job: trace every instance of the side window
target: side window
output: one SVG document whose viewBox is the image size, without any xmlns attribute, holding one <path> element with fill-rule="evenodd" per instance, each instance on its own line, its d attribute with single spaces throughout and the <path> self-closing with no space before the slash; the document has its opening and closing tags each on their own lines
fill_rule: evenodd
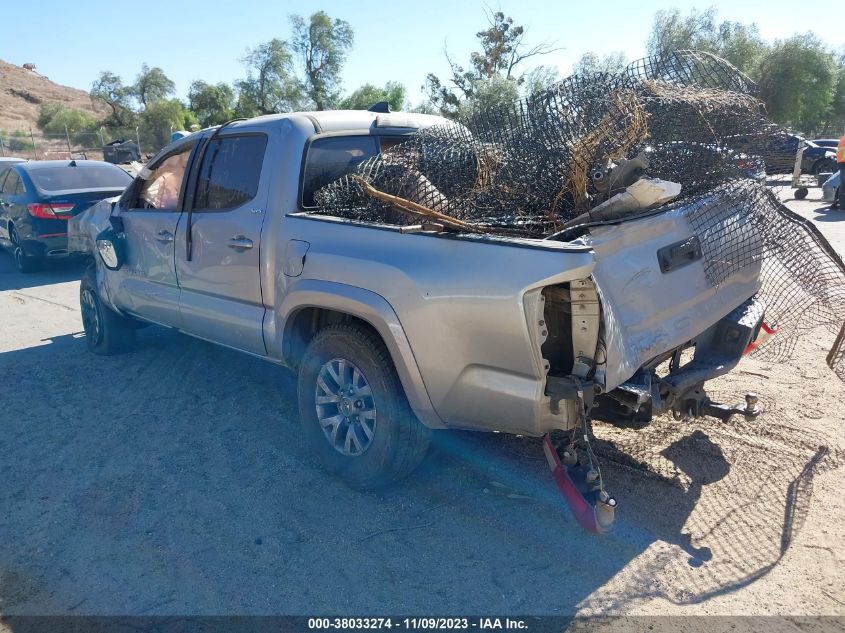
<svg viewBox="0 0 845 633">
<path fill-rule="evenodd" d="M 315 139 L 308 148 L 303 179 L 302 204 L 304 208 L 315 207 L 314 193 L 324 186 L 345 175 L 353 172 L 357 165 L 379 153 L 379 147 L 378 138 L 374 136 L 340 136 Z"/>
<path fill-rule="evenodd" d="M 17 173 L 15 173 L 16 179 L 17 177 L 17 182 L 15 186 L 14 195 L 22 195 L 26 193 L 26 189 L 24 184 L 23 179 L 21 179 Z"/>
<path fill-rule="evenodd" d="M 179 153 L 168 156 L 154 167 L 141 186 L 135 208 L 163 210 L 176 210 L 178 203 L 182 184 L 193 145 L 189 145 L 181 149 Z"/>
<path fill-rule="evenodd" d="M 17 172 L 10 169 L 3 184 L 2 192 L 7 195 L 20 195 L 26 192 L 21 180 Z"/>
<path fill-rule="evenodd" d="M 205 151 L 197 180 L 194 210 L 201 211 L 212 211 L 234 209 L 252 200 L 257 194 L 267 141 L 267 137 L 261 133 L 251 135 L 231 135 L 219 137 L 211 141 Z"/>
</svg>

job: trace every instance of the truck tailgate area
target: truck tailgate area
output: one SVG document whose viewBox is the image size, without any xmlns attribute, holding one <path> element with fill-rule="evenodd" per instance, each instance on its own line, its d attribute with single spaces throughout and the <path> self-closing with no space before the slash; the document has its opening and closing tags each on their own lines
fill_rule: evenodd
<svg viewBox="0 0 845 633">
<path fill-rule="evenodd" d="M 596 251 L 596 266 L 592 273 L 601 298 L 606 349 L 606 389 L 610 390 L 627 380 L 646 362 L 687 342 L 717 322 L 758 291 L 761 284 L 761 246 L 749 214 L 723 198 L 711 197 L 691 205 L 675 208 L 652 216 L 616 224 L 591 228 L 589 235 L 581 238 Z M 706 231 L 696 219 L 703 216 L 708 218 Z"/>
</svg>

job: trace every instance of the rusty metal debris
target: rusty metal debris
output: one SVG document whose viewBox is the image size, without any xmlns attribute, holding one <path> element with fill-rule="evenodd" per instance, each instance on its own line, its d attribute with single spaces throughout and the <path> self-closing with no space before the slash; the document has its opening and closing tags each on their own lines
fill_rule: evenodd
<svg viewBox="0 0 845 633">
<path fill-rule="evenodd" d="M 572 76 L 532 96 L 451 124 L 423 130 L 358 166 L 354 174 L 339 179 L 317 192 L 318 213 L 354 220 L 405 226 L 431 220 L 450 230 L 569 240 L 588 230 L 593 221 L 616 222 L 639 211 L 623 204 L 623 212 L 599 218 L 590 213 L 644 177 L 681 184 L 680 194 L 661 208 L 688 205 L 691 228 L 702 244 L 706 273 L 714 288 L 744 266 L 763 261 L 763 297 L 768 304 L 767 319 L 780 333 L 754 352 L 771 360 L 788 360 L 799 334 L 821 325 L 839 334 L 845 313 L 845 264 L 813 225 L 782 205 L 775 189 L 784 183 L 770 173 L 794 162 L 794 156 L 780 155 L 773 149 L 783 130 L 768 119 L 753 82 L 724 60 L 707 53 L 680 50 L 662 58 L 647 58 L 630 64 L 624 72 Z M 845 379 L 845 343 L 841 335 L 827 359 L 831 367 Z"/>
</svg>

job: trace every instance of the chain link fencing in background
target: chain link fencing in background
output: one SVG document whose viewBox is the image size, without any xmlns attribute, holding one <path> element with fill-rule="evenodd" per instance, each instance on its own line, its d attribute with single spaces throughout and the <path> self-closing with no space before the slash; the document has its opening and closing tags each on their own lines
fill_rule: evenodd
<svg viewBox="0 0 845 633">
<path fill-rule="evenodd" d="M 110 144 L 122 141 L 136 144 L 139 149 L 141 161 L 144 162 L 164 146 L 170 137 L 173 129 L 155 130 L 141 127 L 127 128 L 115 128 L 101 127 L 95 131 L 75 132 L 67 130 L 63 133 L 44 133 L 36 129 L 0 130 L 0 157 L 14 157 L 38 160 L 65 159 L 87 159 L 104 160 L 104 148 Z"/>
</svg>

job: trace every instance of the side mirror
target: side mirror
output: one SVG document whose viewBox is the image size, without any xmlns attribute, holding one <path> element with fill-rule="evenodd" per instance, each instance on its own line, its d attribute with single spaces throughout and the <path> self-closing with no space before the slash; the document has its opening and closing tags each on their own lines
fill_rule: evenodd
<svg viewBox="0 0 845 633">
<path fill-rule="evenodd" d="M 122 232 L 118 233 L 112 228 L 107 228 L 100 233 L 96 239 L 96 248 L 99 255 L 105 266 L 110 270 L 119 270 L 122 266 L 125 260 L 125 237 Z"/>
</svg>

